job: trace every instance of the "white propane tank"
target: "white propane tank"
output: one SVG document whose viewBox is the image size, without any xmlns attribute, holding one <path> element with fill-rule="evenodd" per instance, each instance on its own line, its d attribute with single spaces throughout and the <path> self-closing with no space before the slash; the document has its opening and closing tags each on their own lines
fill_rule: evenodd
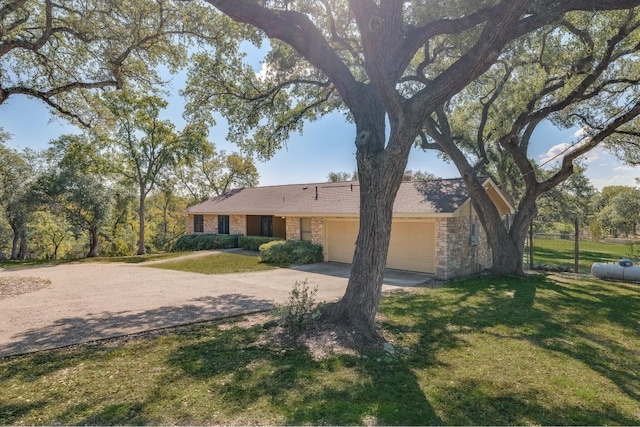
<svg viewBox="0 0 640 427">
<path fill-rule="evenodd" d="M 630 281 L 640 281 L 640 267 L 635 266 L 634 267 L 630 261 L 625 259 L 616 264 L 608 263 L 594 263 L 591 268 L 591 274 L 596 277 L 607 279 L 616 279 Z"/>
</svg>

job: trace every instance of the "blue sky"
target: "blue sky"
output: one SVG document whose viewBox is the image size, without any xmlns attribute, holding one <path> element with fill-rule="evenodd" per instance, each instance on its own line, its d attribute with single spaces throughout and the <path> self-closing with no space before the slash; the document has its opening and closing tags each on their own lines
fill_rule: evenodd
<svg viewBox="0 0 640 427">
<path fill-rule="evenodd" d="M 267 162 L 257 162 L 261 185 L 320 182 L 326 181 L 329 172 L 354 171 L 356 166 L 354 141 L 355 137 L 354 125 L 347 123 L 342 115 L 334 113 L 306 126 L 303 135 L 295 134 L 286 146 Z M 65 133 L 75 133 L 79 130 L 62 119 L 55 118 L 41 101 L 17 95 L 0 106 L 0 127 L 12 134 L 7 146 L 18 149 L 28 148 L 45 149 L 50 141 Z M 635 185 L 635 178 L 640 176 L 640 170 L 628 167 L 601 149 L 596 149 L 586 156 L 588 177 L 598 189 L 608 185 Z M 568 144 L 576 141 L 575 130 L 559 131 L 548 123 L 536 131 L 529 156 L 539 162 L 544 162 Z M 459 176 L 455 167 L 441 160 L 434 154 L 414 149 L 409 158 L 408 169 L 422 170 L 444 178 Z M 164 118 L 172 120 L 180 130 L 185 125 L 182 116 L 182 101 L 177 94 L 184 84 L 184 72 L 172 78 L 169 107 L 164 114 Z M 236 147 L 224 140 L 227 132 L 224 119 L 219 119 L 217 125 L 210 130 L 210 139 L 218 148 L 228 151 L 237 151 Z"/>
</svg>

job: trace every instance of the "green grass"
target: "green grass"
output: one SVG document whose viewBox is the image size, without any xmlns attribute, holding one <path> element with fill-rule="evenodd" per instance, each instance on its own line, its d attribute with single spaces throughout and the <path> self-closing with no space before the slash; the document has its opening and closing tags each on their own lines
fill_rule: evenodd
<svg viewBox="0 0 640 427">
<path fill-rule="evenodd" d="M 573 271 L 574 265 L 574 240 L 534 238 L 534 265 L 548 264 L 549 265 L 557 265 L 569 268 Z M 579 273 L 589 273 L 593 262 L 616 262 L 623 258 L 630 258 L 629 246 L 624 244 L 599 242 L 580 241 Z M 528 247 L 524 252 L 528 256 Z M 528 261 L 525 261 L 525 267 L 528 267 Z"/>
<path fill-rule="evenodd" d="M 251 256 L 228 253 L 221 253 L 204 256 L 175 260 L 152 265 L 152 267 L 164 269 L 175 270 L 207 274 L 219 274 L 243 272 L 263 271 L 274 269 L 275 267 L 262 263 L 258 256 Z"/>
<path fill-rule="evenodd" d="M 640 309 L 640 285 L 608 282 L 556 275 L 521 278 L 482 278 L 455 282 L 446 287 L 387 297 L 381 302 L 381 327 L 399 351 L 396 357 L 374 352 L 349 355 L 329 355 L 319 360 L 303 349 L 278 347 L 261 325 L 247 326 L 235 320 L 180 328 L 160 336 L 126 340 L 46 352 L 0 360 L 0 424 L 198 425 L 203 424 L 247 425 L 252 424 L 317 424 L 358 425 L 370 423 L 393 425 L 640 425 Z"/>
</svg>

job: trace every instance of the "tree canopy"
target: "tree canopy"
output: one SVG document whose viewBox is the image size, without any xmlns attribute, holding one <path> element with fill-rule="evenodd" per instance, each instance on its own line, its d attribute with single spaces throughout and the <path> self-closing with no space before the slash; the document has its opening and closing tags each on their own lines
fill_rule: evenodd
<svg viewBox="0 0 640 427">
<path fill-rule="evenodd" d="M 82 124 L 92 124 L 95 117 L 89 105 L 93 104 L 96 89 L 118 89 L 128 83 L 147 90 L 153 90 L 162 82 L 161 67 L 173 71 L 187 63 L 189 45 L 196 39 L 224 49 L 237 42 L 231 35 L 236 31 L 229 21 L 199 2 L 185 2 L 169 0 L 67 0 L 60 2 L 49 0 L 7 0 L 0 5 L 0 105 L 14 95 L 24 95 L 42 100 L 56 112 L 75 119 Z"/>
</svg>

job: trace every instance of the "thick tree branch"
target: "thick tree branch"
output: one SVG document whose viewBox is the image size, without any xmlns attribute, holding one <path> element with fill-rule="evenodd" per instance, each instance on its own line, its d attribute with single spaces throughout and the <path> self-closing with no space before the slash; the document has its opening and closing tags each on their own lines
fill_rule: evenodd
<svg viewBox="0 0 640 427">
<path fill-rule="evenodd" d="M 360 86 L 348 68 L 337 55 L 319 30 L 309 19 L 306 15 L 293 11 L 276 11 L 262 6 L 255 2 L 248 0 L 205 0 L 236 21 L 253 25 L 263 30 L 268 37 L 279 39 L 290 45 L 309 61 L 314 66 L 324 72 L 334 84 L 347 106 L 351 109 L 357 105 L 357 90 Z"/>
</svg>

